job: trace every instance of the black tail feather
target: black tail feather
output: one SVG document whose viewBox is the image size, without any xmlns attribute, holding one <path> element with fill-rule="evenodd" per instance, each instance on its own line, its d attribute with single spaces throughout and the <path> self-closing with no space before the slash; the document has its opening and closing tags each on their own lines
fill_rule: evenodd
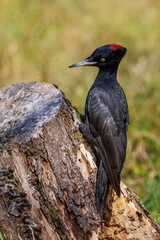
<svg viewBox="0 0 160 240">
<path fill-rule="evenodd" d="M 100 163 L 97 175 L 96 193 L 96 203 L 97 209 L 100 214 L 101 218 L 101 222 L 103 219 L 103 213 L 106 197 L 107 199 L 107 196 L 109 188 L 109 179 L 104 168 L 102 161 L 100 161 Z"/>
</svg>

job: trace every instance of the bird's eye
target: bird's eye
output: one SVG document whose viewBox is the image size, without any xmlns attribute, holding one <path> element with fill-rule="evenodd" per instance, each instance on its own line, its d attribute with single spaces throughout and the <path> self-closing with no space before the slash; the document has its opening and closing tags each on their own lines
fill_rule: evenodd
<svg viewBox="0 0 160 240">
<path fill-rule="evenodd" d="M 105 62 L 105 58 L 101 58 L 100 60 L 101 62 Z"/>
</svg>

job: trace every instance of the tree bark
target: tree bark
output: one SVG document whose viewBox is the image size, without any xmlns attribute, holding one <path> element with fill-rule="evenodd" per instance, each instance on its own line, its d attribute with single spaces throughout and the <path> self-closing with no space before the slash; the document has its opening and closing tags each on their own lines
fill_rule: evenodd
<svg viewBox="0 0 160 240">
<path fill-rule="evenodd" d="M 95 205 L 95 196 L 96 176 L 97 170 L 96 163 L 96 158 L 92 147 L 88 144 L 79 131 L 74 131 L 78 121 L 76 111 L 62 93 L 56 86 L 44 83 L 34 82 L 28 84 L 24 83 L 17 84 L 4 88 L 0 90 L 0 110 L 1 114 L 0 119 L 0 233 L 5 240 L 10 239 L 14 240 L 21 239 L 45 240 L 60 239 L 76 239 L 80 240 L 87 239 L 114 239 L 119 240 L 128 239 L 143 240 L 160 239 L 160 230 L 134 192 L 121 183 L 121 194 L 120 198 L 116 197 L 114 190 L 110 186 L 109 195 L 106 202 L 104 213 L 103 227 L 101 227 L 100 218 Z"/>
</svg>

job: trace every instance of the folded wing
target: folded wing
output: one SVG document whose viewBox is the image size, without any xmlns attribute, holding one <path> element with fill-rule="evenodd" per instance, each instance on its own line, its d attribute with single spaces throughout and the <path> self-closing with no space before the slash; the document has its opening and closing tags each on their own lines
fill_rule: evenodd
<svg viewBox="0 0 160 240">
<path fill-rule="evenodd" d="M 119 197 L 120 193 L 120 177 L 123 164 L 125 160 L 126 152 L 127 139 L 126 138 L 126 132 L 127 130 L 125 126 L 126 122 L 125 121 L 126 118 L 125 113 L 120 112 L 121 115 L 124 116 L 124 126 L 119 130 L 119 125 L 113 117 L 112 110 L 113 105 L 109 95 L 106 94 L 108 93 L 99 87 L 98 92 L 96 88 L 92 91 L 88 100 L 88 107 L 87 112 L 88 118 L 90 125 L 90 130 L 93 135 L 96 139 L 96 144 L 99 150 L 105 170 L 108 176 L 109 180 L 116 192 Z M 116 111 L 123 111 L 119 105 Z M 123 124 L 123 119 L 121 121 Z"/>
</svg>

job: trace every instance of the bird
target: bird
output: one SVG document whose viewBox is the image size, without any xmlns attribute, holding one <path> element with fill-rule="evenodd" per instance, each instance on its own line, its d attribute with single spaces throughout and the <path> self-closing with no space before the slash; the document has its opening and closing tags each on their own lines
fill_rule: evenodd
<svg viewBox="0 0 160 240">
<path fill-rule="evenodd" d="M 123 57 L 126 55 L 127 49 L 119 44 L 108 44 L 98 48 L 88 57 L 84 60 L 69 66 L 69 68 L 84 66 L 92 66 L 100 68 L 98 74 L 87 95 L 85 106 L 85 110 L 84 121 L 80 123 L 79 128 L 84 137 L 94 146 L 98 153 L 99 162 L 98 166 L 95 199 L 96 205 L 102 221 L 105 202 L 108 194 L 109 185 L 112 185 L 118 197 L 120 196 L 120 187 L 121 173 L 126 156 L 128 126 L 130 123 L 128 105 L 125 94 L 117 79 L 117 73 L 119 65 Z"/>
</svg>

